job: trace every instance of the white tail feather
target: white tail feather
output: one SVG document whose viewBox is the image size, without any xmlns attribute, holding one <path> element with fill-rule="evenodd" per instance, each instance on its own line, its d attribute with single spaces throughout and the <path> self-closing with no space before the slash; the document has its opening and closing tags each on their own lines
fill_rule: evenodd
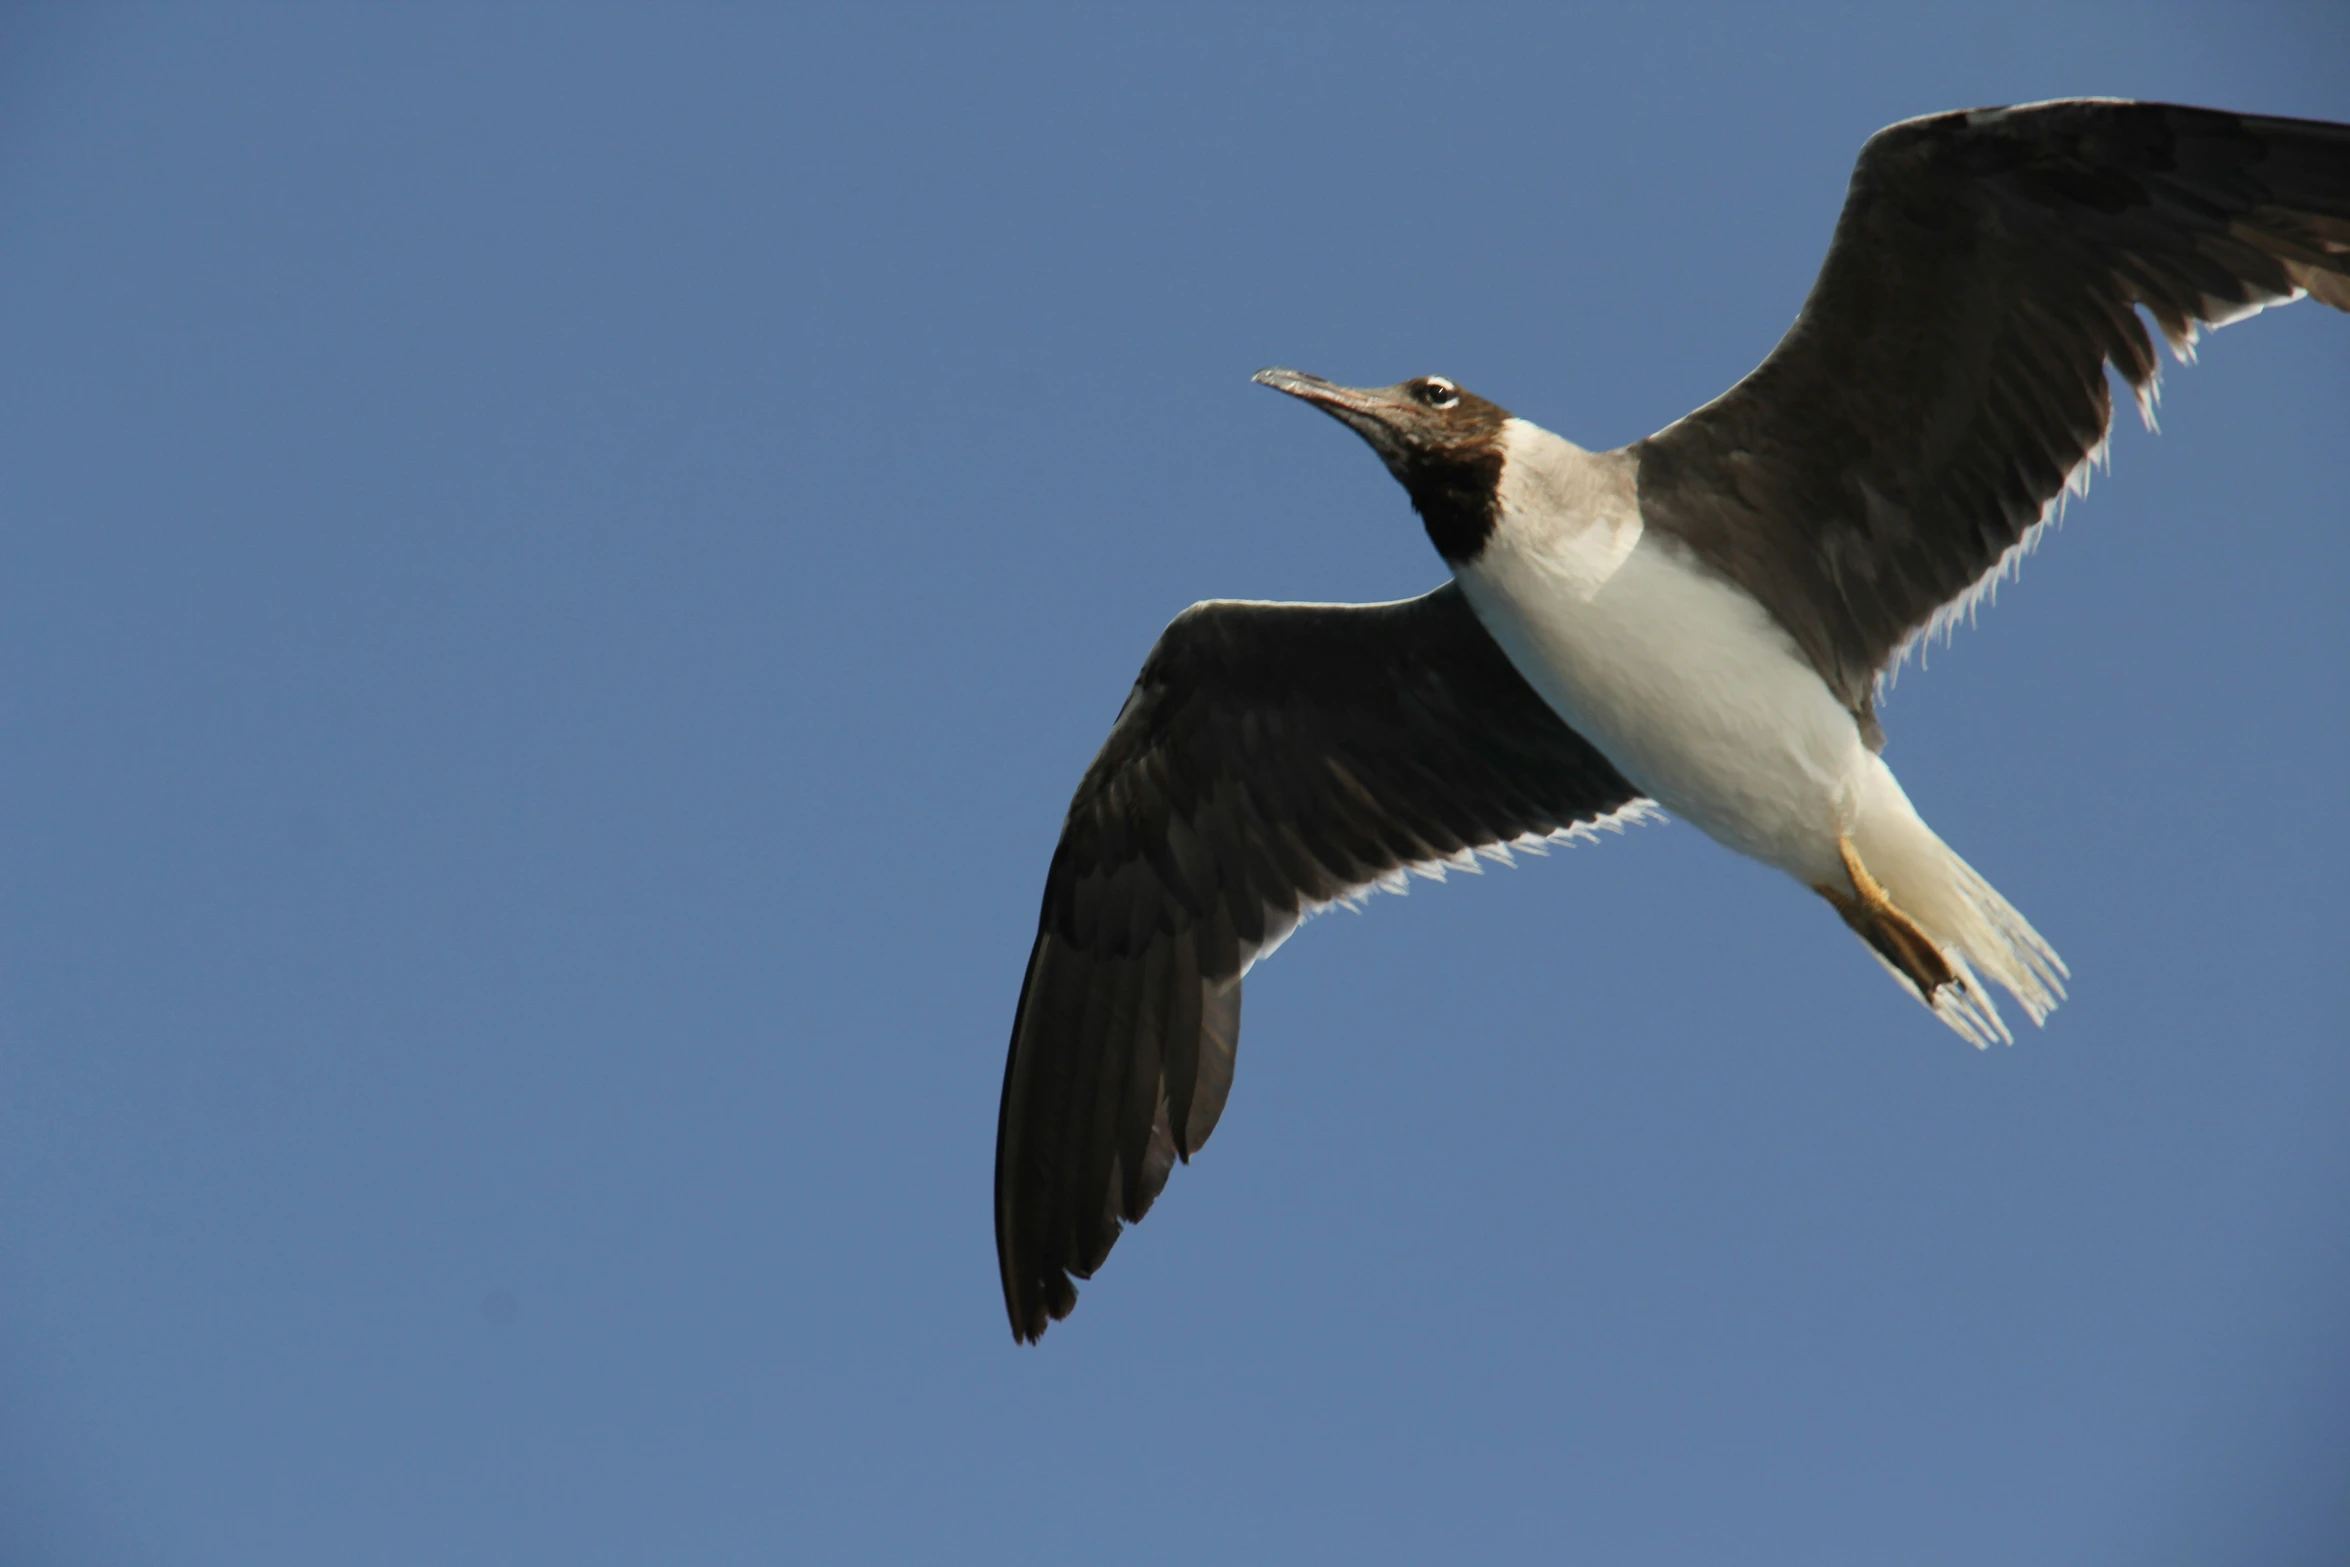
<svg viewBox="0 0 2350 1567">
<path fill-rule="evenodd" d="M 2066 964 L 2028 921 L 1922 821 L 1888 768 L 1874 757 L 1852 838 L 1856 853 L 1896 907 L 1933 941 L 1958 977 L 1929 998 L 1888 962 L 1887 967 L 1948 1026 L 1979 1048 L 2013 1041 L 1985 980 L 2006 989 L 2035 1025 L 2040 1025 L 2065 996 Z"/>
</svg>

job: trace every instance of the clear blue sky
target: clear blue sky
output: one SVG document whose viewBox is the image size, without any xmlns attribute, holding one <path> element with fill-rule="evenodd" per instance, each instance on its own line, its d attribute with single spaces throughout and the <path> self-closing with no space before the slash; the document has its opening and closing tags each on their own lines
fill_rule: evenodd
<svg viewBox="0 0 2350 1567">
<path fill-rule="evenodd" d="M 1198 597 L 1395 598 L 1443 575 L 1400 494 L 1352 435 L 1246 380 L 1268 362 L 1365 382 L 1440 371 L 1590 446 L 1637 438 L 1728 386 L 1790 321 L 1869 131 L 1931 109 L 2097 92 L 2350 120 L 2350 10 L 2306 5 L 1989 6 L 1919 24 L 1887 8 L 1285 11 L 225 6 L 11 9 L 0 27 L 0 1559 L 12 1567 L 859 1562 L 2329 1565 L 2350 1559 L 2350 828 L 2350 321 L 2307 304 L 2220 333 L 1995 607 L 1893 694 L 1890 757 L 1927 815 L 2072 961 L 2075 999 L 2012 1050 L 1968 1051 L 1895 989 L 1817 899 L 1673 824 L 1316 922 L 1252 978 L 1238 1087 L 1214 1140 L 1039 1349 L 1015 1350 L 998 1305 L 988 1194 L 1001 1055 L 1060 811 L 1160 625 Z"/>
</svg>

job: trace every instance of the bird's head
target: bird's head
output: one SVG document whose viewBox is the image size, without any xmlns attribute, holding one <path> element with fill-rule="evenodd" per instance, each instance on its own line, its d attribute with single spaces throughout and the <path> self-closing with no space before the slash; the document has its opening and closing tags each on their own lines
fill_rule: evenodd
<svg viewBox="0 0 2350 1567">
<path fill-rule="evenodd" d="M 1267 368 L 1252 379 L 1314 405 L 1355 430 L 1372 446 L 1410 497 L 1439 553 L 1456 566 L 1476 556 L 1494 528 L 1504 459 L 1503 430 L 1510 413 L 1441 376 L 1422 376 L 1383 388 L 1350 388 L 1286 368 Z"/>
</svg>

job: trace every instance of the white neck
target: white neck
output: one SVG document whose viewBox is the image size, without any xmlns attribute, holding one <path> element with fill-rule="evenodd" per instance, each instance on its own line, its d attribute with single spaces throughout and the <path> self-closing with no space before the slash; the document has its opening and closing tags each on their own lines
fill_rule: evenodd
<svg viewBox="0 0 2350 1567">
<path fill-rule="evenodd" d="M 1625 452 L 1591 453 L 1540 426 L 1512 417 L 1500 432 L 1504 462 L 1499 483 L 1497 524 L 1486 553 L 1502 558 L 1516 556 L 1536 563 L 1558 590 L 1587 602 L 1622 568 L 1644 532 L 1637 501 L 1636 468 Z"/>
</svg>

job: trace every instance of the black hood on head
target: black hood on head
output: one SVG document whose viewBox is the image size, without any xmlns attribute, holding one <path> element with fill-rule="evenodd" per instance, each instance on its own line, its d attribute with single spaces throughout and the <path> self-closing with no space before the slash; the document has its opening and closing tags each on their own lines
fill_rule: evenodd
<svg viewBox="0 0 2350 1567">
<path fill-rule="evenodd" d="M 1508 412 L 1438 376 L 1419 377 L 1387 388 L 1348 388 L 1294 370 L 1269 367 L 1252 379 L 1315 405 L 1352 428 L 1371 445 L 1406 490 L 1439 554 L 1457 568 L 1480 553 L 1497 522 L 1498 492 L 1504 459 L 1500 437 Z"/>
</svg>

